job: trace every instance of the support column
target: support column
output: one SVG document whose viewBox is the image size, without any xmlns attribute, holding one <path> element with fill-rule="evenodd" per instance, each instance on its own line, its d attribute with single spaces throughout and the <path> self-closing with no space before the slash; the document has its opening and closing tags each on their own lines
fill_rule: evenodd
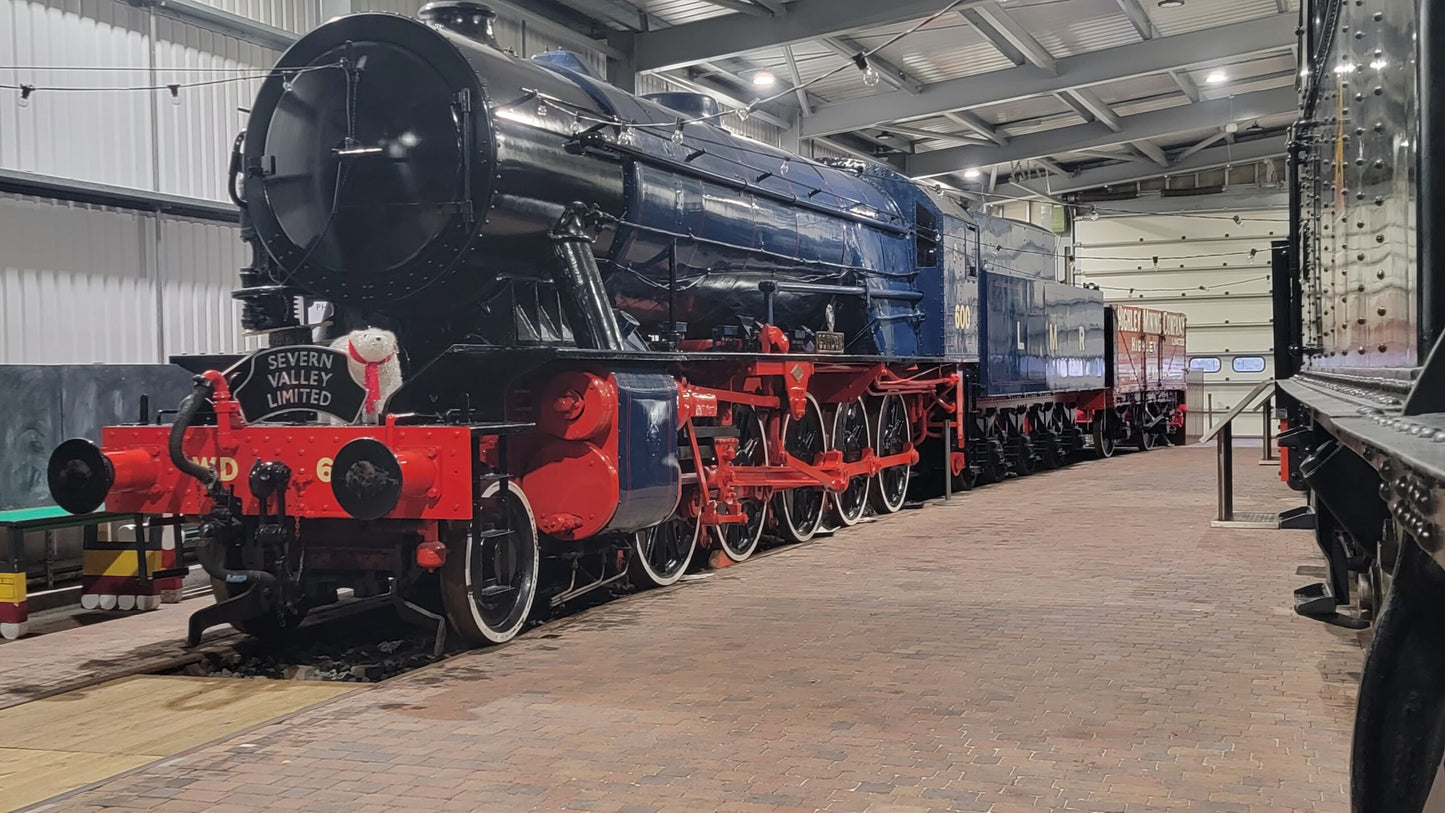
<svg viewBox="0 0 1445 813">
<path fill-rule="evenodd" d="M 1218 518 L 1219 522 L 1232 522 L 1234 518 L 1232 486 L 1233 476 L 1232 451 L 1232 422 L 1226 422 L 1215 436 L 1217 451 Z"/>
</svg>

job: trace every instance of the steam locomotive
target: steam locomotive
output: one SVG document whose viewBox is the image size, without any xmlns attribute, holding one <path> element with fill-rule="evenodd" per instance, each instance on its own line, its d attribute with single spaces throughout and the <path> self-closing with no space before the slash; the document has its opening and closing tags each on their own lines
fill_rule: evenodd
<svg viewBox="0 0 1445 813">
<path fill-rule="evenodd" d="M 680 94 L 638 97 L 601 82 L 575 56 L 558 51 L 523 60 L 501 50 L 491 36 L 491 12 L 475 2 L 436 2 L 414 19 L 376 13 L 339 17 L 306 34 L 286 52 L 260 90 L 232 160 L 230 185 L 254 259 L 239 275 L 244 329 L 269 336 L 269 348 L 243 358 L 178 356 L 197 384 L 170 424 L 106 427 L 100 442 L 69 440 L 51 457 L 50 486 L 58 505 L 80 513 L 100 506 L 140 516 L 136 532 L 180 518 L 199 522 L 218 602 L 192 616 L 190 639 L 223 622 L 260 635 L 288 628 L 346 588 L 358 595 L 390 594 L 407 618 L 450 627 L 471 642 L 498 643 L 517 635 L 533 611 L 625 579 L 643 587 L 676 583 L 699 551 L 741 562 L 767 533 L 797 543 L 946 487 L 961 489 L 1060 465 L 1084 451 L 1108 457 L 1120 443 L 1148 450 L 1183 433 L 1184 317 L 1103 304 L 1101 291 L 1055 282 L 1055 238 L 1032 226 L 981 215 L 898 174 L 858 162 L 813 161 L 728 133 L 711 98 Z M 359 351 L 319 345 L 359 330 L 394 334 L 402 380 L 371 425 L 355 421 L 376 403 L 376 382 L 347 375 Z M 297 301 L 330 304 L 322 325 Z"/>
<path fill-rule="evenodd" d="M 1280 437 L 1286 462 L 1281 476 L 1308 496 L 1315 537 L 1327 565 L 1327 579 L 1295 591 L 1296 609 L 1302 615 L 1369 634 L 1370 641 L 1360 685 L 1351 762 L 1352 809 L 1361 813 L 1416 813 L 1424 809 L 1445 753 L 1445 559 L 1440 522 L 1445 465 L 1445 360 L 1440 341 L 1445 329 L 1445 258 L 1436 224 L 1445 212 L 1445 176 L 1434 156 L 1445 130 L 1445 105 L 1427 90 L 1445 80 L 1445 65 L 1432 48 L 1445 40 L 1445 13 L 1436 2 L 1314 0 L 1301 6 L 1301 113 L 1289 141 L 1290 239 L 1275 249 L 1275 362 L 1288 428 Z"/>
</svg>

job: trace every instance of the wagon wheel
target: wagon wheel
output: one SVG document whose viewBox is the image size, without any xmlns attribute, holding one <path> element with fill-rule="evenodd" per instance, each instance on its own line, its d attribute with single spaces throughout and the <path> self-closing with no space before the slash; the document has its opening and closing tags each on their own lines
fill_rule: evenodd
<svg viewBox="0 0 1445 813">
<path fill-rule="evenodd" d="M 755 552 L 766 523 L 768 506 L 766 500 L 754 494 L 743 496 L 740 500 L 747 522 L 712 526 L 713 535 L 726 555 L 734 561 L 744 561 Z M 754 409 L 746 405 L 734 404 L 732 408 L 733 425 L 739 432 L 737 452 L 733 462 L 733 466 L 765 466 L 768 462 L 766 435 L 764 425 Z"/>
<path fill-rule="evenodd" d="M 862 459 L 864 452 L 872 446 L 872 435 L 865 406 L 861 398 L 854 401 L 838 405 L 832 425 L 832 448 L 842 452 L 844 463 L 854 463 Z M 867 507 L 871 478 L 866 474 L 852 477 L 844 491 L 832 495 L 833 506 L 841 522 L 847 526 L 852 526 L 862 518 Z"/>
<path fill-rule="evenodd" d="M 1033 458 L 1034 445 L 1028 434 L 1021 432 L 1008 436 L 1008 443 L 1011 448 L 1015 473 L 1020 477 L 1026 476 L 1033 473 L 1036 467 Z"/>
<path fill-rule="evenodd" d="M 828 495 L 825 489 L 820 486 L 792 488 L 778 493 L 774 497 L 780 512 L 780 527 L 786 539 L 795 542 L 809 541 L 821 526 Z M 827 449 L 828 443 L 822 413 L 817 401 L 809 394 L 803 417 L 796 420 L 789 414 L 784 416 L 783 433 L 784 446 L 786 453 L 812 466 Z"/>
<path fill-rule="evenodd" d="M 1360 621 L 1374 621 L 1383 604 L 1381 569 L 1377 559 L 1364 570 L 1356 574 L 1356 602 Z"/>
<path fill-rule="evenodd" d="M 889 395 L 882 398 L 879 404 L 876 424 L 877 428 L 874 433 L 875 453 L 881 457 L 902 453 L 912 437 L 906 404 L 901 396 Z M 890 514 L 899 511 L 905 502 L 911 470 L 911 466 L 904 464 L 885 469 L 877 474 L 875 484 L 870 490 L 870 498 L 875 510 L 882 514 Z"/>
<path fill-rule="evenodd" d="M 531 507 L 519 487 L 512 483 L 495 482 L 484 492 L 481 502 L 485 512 L 479 524 L 480 532 L 474 533 L 472 524 L 453 523 L 447 540 L 448 554 L 441 577 L 443 606 L 452 625 L 465 639 L 478 644 L 503 643 L 515 637 L 527 620 L 537 592 L 539 563 L 538 536 Z"/>
<path fill-rule="evenodd" d="M 977 485 L 979 480 L 978 473 L 971 468 L 965 467 L 962 472 L 952 477 L 953 487 L 953 491 L 959 492 L 970 491 Z"/>
<path fill-rule="evenodd" d="M 687 497 L 676 515 L 655 526 L 637 531 L 633 534 L 631 546 L 632 557 L 628 572 L 630 581 L 640 588 L 673 585 L 684 575 L 694 555 L 700 531 L 700 524 L 695 516 L 687 516 Z"/>
<path fill-rule="evenodd" d="M 1093 437 L 1095 455 L 1100 458 L 1109 458 L 1115 453 L 1115 441 L 1109 427 L 1108 410 L 1097 412 L 1094 418 L 1091 429 Z"/>
<path fill-rule="evenodd" d="M 1146 404 L 1141 409 L 1141 418 L 1138 428 L 1138 436 L 1136 440 L 1137 448 L 1141 451 L 1148 451 L 1158 446 L 1159 436 L 1151 425 L 1155 412 Z"/>
<path fill-rule="evenodd" d="M 1040 471 L 1056 469 L 1061 465 L 1062 454 L 1061 449 L 1061 440 L 1052 423 L 1053 411 L 1035 413 L 1029 424 L 1034 431 L 1029 436 L 1031 448 L 1037 452 L 1036 469 Z"/>
<path fill-rule="evenodd" d="M 1041 471 L 1057 469 L 1062 465 L 1062 457 L 1060 447 L 1061 442 L 1057 434 L 1051 431 L 1045 431 L 1035 435 L 1033 442 L 1034 448 L 1038 450 L 1038 458 L 1037 469 Z"/>
<path fill-rule="evenodd" d="M 1004 475 L 1002 439 L 998 437 L 997 424 L 993 418 L 986 418 L 987 423 L 982 428 L 978 457 L 978 470 L 974 485 L 985 485 L 1000 482 Z"/>
</svg>

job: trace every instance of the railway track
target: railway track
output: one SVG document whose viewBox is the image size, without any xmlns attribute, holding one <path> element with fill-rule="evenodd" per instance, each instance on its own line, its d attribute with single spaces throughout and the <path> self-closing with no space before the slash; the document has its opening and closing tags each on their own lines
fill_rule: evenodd
<svg viewBox="0 0 1445 813">
<path fill-rule="evenodd" d="M 211 633 L 199 647 L 183 650 L 177 641 L 165 641 L 128 653 L 127 664 L 105 667 L 86 677 L 49 686 L 18 686 L 21 697 L 8 702 L 0 698 L 0 710 L 87 689 L 124 678 L 139 676 L 164 676 L 356 683 L 382 682 L 473 649 L 464 645 L 456 636 L 448 636 L 446 646 L 439 652 L 434 651 L 434 632 L 399 619 L 386 596 L 352 600 L 313 611 L 298 629 L 282 638 L 259 638 L 231 630 Z M 550 610 L 529 623 L 528 632 L 575 617 L 603 604 L 627 600 L 639 592 L 620 586 L 615 591 L 601 590 Z M 774 540 L 743 565 L 792 550 L 799 546 Z M 689 574 L 677 586 L 646 591 L 687 589 L 688 583 L 712 578 L 712 571 Z M 192 597 L 206 602 L 201 590 Z M 827 534 L 819 534 L 818 541 L 826 540 Z M 49 634 L 62 634 L 63 628 Z"/>
</svg>

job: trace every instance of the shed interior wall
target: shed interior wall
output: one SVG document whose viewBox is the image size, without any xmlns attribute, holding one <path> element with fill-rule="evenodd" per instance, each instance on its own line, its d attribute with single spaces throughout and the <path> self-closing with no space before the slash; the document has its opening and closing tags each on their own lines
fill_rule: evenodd
<svg viewBox="0 0 1445 813">
<path fill-rule="evenodd" d="M 33 173 L 58 180 L 107 184 L 129 190 L 227 202 L 226 175 L 231 146 L 264 75 L 281 55 L 277 50 L 120 0 L 0 0 L 0 87 L 0 117 L 0 169 Z M 240 334 L 238 305 L 229 296 L 246 255 L 234 224 L 0 192 L 0 364 L 156 364 L 177 353 L 241 353 L 261 344 Z M 411 15 L 423 4 L 417 0 L 201 0 L 210 6 L 297 35 L 342 11 L 380 11 Z M 606 74 L 606 56 L 543 36 L 514 15 L 503 15 L 496 24 L 499 44 L 524 56 L 566 46 L 600 75 Z M 22 105 L 20 85 L 36 88 Z M 181 84 L 174 99 L 165 85 Z"/>
<path fill-rule="evenodd" d="M 1100 285 L 1108 301 L 1185 313 L 1188 318 L 1187 351 L 1196 365 L 1219 361 L 1219 371 L 1202 370 L 1203 386 L 1190 389 L 1190 436 L 1197 436 L 1234 407 L 1258 382 L 1273 377 L 1273 335 L 1270 274 L 1270 244 L 1288 235 L 1287 212 L 1281 209 L 1261 209 L 1236 212 L 1084 218 L 1074 220 L 1078 281 Z M 1236 420 L 1235 437 L 1261 437 L 1263 428 L 1261 414 L 1256 412 Z M 1236 371 L 1236 362 L 1247 369 L 1256 357 L 1263 357 L 1263 369 L 1257 372 Z"/>
</svg>

